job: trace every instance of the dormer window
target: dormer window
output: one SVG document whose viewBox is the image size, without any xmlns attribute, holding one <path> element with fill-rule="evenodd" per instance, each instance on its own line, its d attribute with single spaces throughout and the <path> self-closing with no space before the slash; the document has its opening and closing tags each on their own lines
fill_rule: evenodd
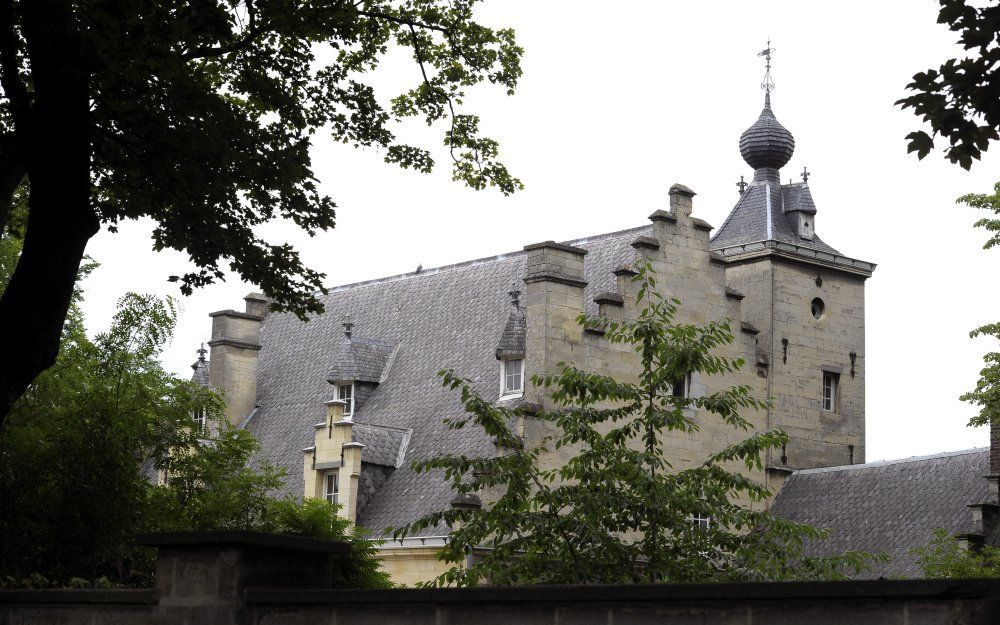
<svg viewBox="0 0 1000 625">
<path fill-rule="evenodd" d="M 346 402 L 344 409 L 344 417 L 350 417 L 353 415 L 354 401 L 354 387 L 353 383 L 337 384 L 338 392 L 338 399 Z"/>
<path fill-rule="evenodd" d="M 205 413 L 203 408 L 197 408 L 193 413 L 193 419 L 196 425 L 196 431 L 200 432 L 204 431 L 205 427 L 206 421 Z"/>
<path fill-rule="evenodd" d="M 523 363 L 523 359 L 512 359 L 502 361 L 502 395 L 506 397 L 509 396 L 519 396 L 523 394 L 523 381 L 524 376 Z"/>
<path fill-rule="evenodd" d="M 339 488 L 338 471 L 330 471 L 325 474 L 324 479 L 324 499 L 331 504 L 337 505 L 339 496 Z"/>
</svg>

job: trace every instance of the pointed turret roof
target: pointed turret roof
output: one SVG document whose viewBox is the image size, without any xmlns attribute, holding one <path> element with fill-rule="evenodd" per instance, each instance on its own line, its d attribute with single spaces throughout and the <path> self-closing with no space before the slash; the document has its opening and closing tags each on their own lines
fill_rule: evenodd
<svg viewBox="0 0 1000 625">
<path fill-rule="evenodd" d="M 205 387 L 209 386 L 209 361 L 204 357 L 207 352 L 202 342 L 200 349 L 196 350 L 199 355 L 198 359 L 191 365 L 193 372 L 191 381 L 201 386 Z"/>
<path fill-rule="evenodd" d="M 524 310 L 519 303 L 520 291 L 515 289 L 509 292 L 511 299 L 512 308 L 496 350 L 497 359 L 518 358 L 524 358 L 526 346 L 526 321 Z"/>
</svg>

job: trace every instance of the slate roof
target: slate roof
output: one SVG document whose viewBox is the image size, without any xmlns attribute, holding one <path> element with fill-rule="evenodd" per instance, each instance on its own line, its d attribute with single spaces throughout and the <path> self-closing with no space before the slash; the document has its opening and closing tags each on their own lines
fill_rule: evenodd
<svg viewBox="0 0 1000 625">
<path fill-rule="evenodd" d="M 811 240 L 800 238 L 797 233 L 796 216 L 788 211 L 810 207 L 813 213 L 816 209 L 806 185 L 802 183 L 783 186 L 772 180 L 754 180 L 746 189 L 727 218 L 715 233 L 710 242 L 710 250 L 717 250 L 766 241 L 777 241 L 841 256 L 839 251 L 826 244 L 815 234 Z"/>
<path fill-rule="evenodd" d="M 442 387 L 437 372 L 450 367 L 471 380 L 484 397 L 500 397 L 499 367 L 495 351 L 510 314 L 509 286 L 524 279 L 526 253 L 520 252 L 330 289 L 324 300 L 326 312 L 305 323 L 290 314 L 269 314 L 262 321 L 257 390 L 259 408 L 245 425 L 262 443 L 261 457 L 287 470 L 286 487 L 289 494 L 302 495 L 303 449 L 313 444 L 313 425 L 325 417 L 324 401 L 334 398 L 334 388 L 326 382 L 342 340 L 340 321 L 349 314 L 355 325 L 356 335 L 396 346 L 389 373 L 353 415 L 359 440 L 378 448 L 365 424 L 412 431 L 400 468 L 394 469 L 359 516 L 359 523 L 378 533 L 388 526 L 400 525 L 432 511 L 446 509 L 454 494 L 440 476 L 417 475 L 409 467 L 411 461 L 443 453 L 494 454 L 493 442 L 479 429 L 448 430 L 441 421 L 464 413 L 457 394 Z M 637 252 L 629 245 L 637 236 L 651 233 L 651 225 L 570 242 L 587 250 L 585 300 L 588 314 L 597 314 L 594 294 L 615 290 L 614 268 L 635 262 Z M 393 454 L 389 451 L 363 450 L 363 462 L 372 454 L 386 463 Z M 430 528 L 421 535 L 442 535 L 445 528 Z"/>
<path fill-rule="evenodd" d="M 193 370 L 191 381 L 202 386 L 208 387 L 209 383 L 209 369 L 210 365 L 209 361 L 201 357 L 190 366 Z"/>
<path fill-rule="evenodd" d="M 524 357 L 526 350 L 526 320 L 523 308 L 515 301 L 501 336 L 495 352 L 497 358 L 511 358 Z"/>
<path fill-rule="evenodd" d="M 351 337 L 344 337 L 331 355 L 332 360 L 327 378 L 330 382 L 341 381 L 354 381 L 376 383 L 380 382 L 381 377 L 394 348 L 392 343 L 367 338 Z"/>
<path fill-rule="evenodd" d="M 885 551 L 892 560 L 867 574 L 873 578 L 920 577 L 922 573 L 911 550 L 929 544 L 934 528 L 942 528 L 954 535 L 971 532 L 972 514 L 967 505 L 988 501 L 989 485 L 984 476 L 989 473 L 988 447 L 929 456 L 857 465 L 795 471 L 787 480 L 773 502 L 771 511 L 778 516 L 832 530 L 830 538 L 806 545 L 808 555 L 831 555 L 849 550 Z"/>
<path fill-rule="evenodd" d="M 370 424 L 356 423 L 352 428 L 352 441 L 364 444 L 363 457 L 363 462 L 396 468 L 403 464 L 402 460 L 413 431 L 408 429 L 391 428 Z"/>
</svg>

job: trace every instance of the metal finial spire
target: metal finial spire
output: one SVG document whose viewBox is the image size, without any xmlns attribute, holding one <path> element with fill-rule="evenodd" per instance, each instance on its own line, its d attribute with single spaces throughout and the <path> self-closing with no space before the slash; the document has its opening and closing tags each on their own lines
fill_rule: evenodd
<svg viewBox="0 0 1000 625">
<path fill-rule="evenodd" d="M 350 319 L 350 315 L 349 313 L 345 315 L 345 322 L 343 322 L 344 334 L 347 339 L 351 339 L 352 335 L 352 330 L 354 326 Z"/>
<path fill-rule="evenodd" d="M 745 182 L 744 178 L 741 174 L 740 181 L 736 183 L 737 188 L 738 187 L 740 195 L 743 195 L 749 183 Z"/>
<path fill-rule="evenodd" d="M 771 76 L 771 55 L 776 49 L 772 47 L 769 39 L 768 39 L 766 48 L 758 53 L 758 56 L 764 57 L 766 61 L 764 78 L 761 83 L 761 87 L 765 92 L 765 105 L 770 106 L 770 92 L 775 89 L 775 85 Z"/>
<path fill-rule="evenodd" d="M 202 342 L 200 348 L 195 351 L 199 354 L 198 361 L 203 362 L 206 360 L 205 356 L 208 350 L 206 350 L 204 342 Z"/>
<path fill-rule="evenodd" d="M 512 306 L 515 310 L 519 309 L 519 300 L 521 292 L 517 287 L 517 283 L 516 282 L 512 284 L 512 289 L 508 293 L 511 299 Z"/>
<path fill-rule="evenodd" d="M 803 183 L 807 184 L 808 183 L 808 179 L 811 174 L 808 172 L 806 167 L 804 167 L 802 173 Z"/>
</svg>

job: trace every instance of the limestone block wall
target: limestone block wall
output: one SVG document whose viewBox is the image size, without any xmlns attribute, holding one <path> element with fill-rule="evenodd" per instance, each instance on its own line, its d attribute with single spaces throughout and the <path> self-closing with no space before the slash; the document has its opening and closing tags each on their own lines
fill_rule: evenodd
<svg viewBox="0 0 1000 625">
<path fill-rule="evenodd" d="M 420 583 L 433 580 L 451 568 L 451 564 L 438 559 L 439 546 L 408 546 L 402 547 L 384 546 L 378 550 L 377 557 L 383 568 L 389 575 L 393 582 L 408 587 L 413 587 Z"/>
<path fill-rule="evenodd" d="M 774 279 L 773 296 L 772 370 L 773 376 L 771 391 L 775 401 L 774 422 L 789 432 L 788 464 L 796 469 L 862 463 L 865 456 L 865 365 L 864 279 L 858 277 L 788 262 L 777 260 L 773 264 Z M 839 374 L 839 398 L 837 411 L 822 411 L 823 370 Z M 819 319 L 814 318 L 810 306 L 815 297 L 823 301 L 825 310 Z M 852 367 L 851 353 L 855 354 Z"/>
<path fill-rule="evenodd" d="M 730 285 L 744 294 L 743 316 L 760 330 L 758 337 L 759 349 L 768 361 L 769 378 L 766 393 L 775 402 L 770 417 L 772 425 L 783 429 L 791 436 L 785 455 L 788 467 L 796 469 L 862 463 L 865 457 L 865 360 L 864 277 L 774 255 L 765 255 L 751 261 L 730 265 L 727 270 Z M 838 410 L 831 412 L 822 410 L 823 370 L 840 374 Z M 824 312 L 818 320 L 813 315 L 811 304 L 816 297 L 824 302 Z M 772 455 L 770 465 L 782 465 L 781 459 Z"/>
<path fill-rule="evenodd" d="M 676 184 L 670 191 L 670 211 L 658 211 L 651 215 L 654 236 L 638 237 L 633 244 L 635 265 L 651 262 L 661 294 L 681 300 L 676 320 L 684 323 L 729 322 L 736 340 L 719 353 L 747 361 L 742 371 L 708 378 L 693 377 L 691 391 L 695 397 L 736 385 L 750 385 L 759 398 L 766 397 L 766 379 L 758 376 L 755 362 L 758 349 L 756 332 L 741 330 L 741 299 L 726 288 L 726 266 L 714 258 L 708 249 L 711 226 L 691 215 L 693 191 Z M 526 314 L 528 331 L 527 358 L 531 373 L 555 372 L 559 361 L 570 362 L 585 370 L 611 375 L 622 381 L 634 381 L 640 371 L 639 360 L 631 346 L 610 344 L 601 334 L 583 330 L 575 320 L 584 310 L 583 266 L 586 261 L 584 250 L 553 249 L 549 244 L 528 245 Z M 701 463 L 711 454 L 748 435 L 744 432 L 737 432 L 712 415 L 690 414 L 700 429 L 697 433 L 668 435 L 663 442 L 677 469 Z M 601 313 L 613 318 L 634 319 L 638 313 L 637 297 L 638 285 L 630 280 L 635 272 L 617 271 L 617 294 L 594 294 Z M 547 430 L 548 425 L 527 416 L 524 425 L 525 442 L 531 447 L 557 432 Z M 539 461 L 545 469 L 564 465 L 575 450 L 569 448 L 551 449 Z M 529 401 L 551 408 L 550 401 L 541 389 L 528 389 Z M 759 428 L 766 428 L 766 414 L 744 414 Z"/>
</svg>

